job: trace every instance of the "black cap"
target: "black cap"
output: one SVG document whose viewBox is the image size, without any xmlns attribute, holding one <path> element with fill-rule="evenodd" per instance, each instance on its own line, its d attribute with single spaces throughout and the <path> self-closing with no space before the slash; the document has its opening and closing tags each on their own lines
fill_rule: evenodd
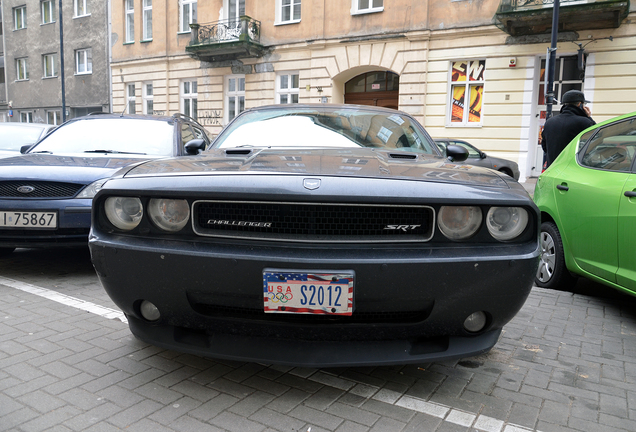
<svg viewBox="0 0 636 432">
<path fill-rule="evenodd" d="M 591 102 L 586 100 L 583 92 L 576 90 L 571 90 L 563 94 L 561 102 L 564 104 L 567 103 L 575 103 L 580 102 L 589 103 Z"/>
</svg>

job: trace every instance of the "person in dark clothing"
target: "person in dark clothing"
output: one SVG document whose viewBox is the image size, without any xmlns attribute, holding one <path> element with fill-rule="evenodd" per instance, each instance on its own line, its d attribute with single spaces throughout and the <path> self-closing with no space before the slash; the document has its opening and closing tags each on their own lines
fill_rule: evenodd
<svg viewBox="0 0 636 432">
<path fill-rule="evenodd" d="M 591 114 L 590 109 L 584 105 L 590 102 L 585 100 L 584 92 L 576 90 L 570 90 L 563 95 L 562 100 L 563 105 L 560 111 L 560 115 L 549 118 L 545 124 L 542 133 L 542 141 L 541 143 L 543 150 L 546 154 L 546 169 L 555 160 L 562 151 L 581 131 L 597 123 L 591 118 Z"/>
</svg>

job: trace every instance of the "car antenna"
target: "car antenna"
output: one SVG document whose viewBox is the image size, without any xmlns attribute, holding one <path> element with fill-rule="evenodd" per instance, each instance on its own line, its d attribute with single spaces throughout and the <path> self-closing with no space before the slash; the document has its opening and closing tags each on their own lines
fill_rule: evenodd
<svg viewBox="0 0 636 432">
<path fill-rule="evenodd" d="M 128 101 L 125 106 L 123 111 L 121 112 L 120 117 L 123 117 L 125 113 L 128 108 L 130 103 L 133 100 L 128 100 Z"/>
</svg>

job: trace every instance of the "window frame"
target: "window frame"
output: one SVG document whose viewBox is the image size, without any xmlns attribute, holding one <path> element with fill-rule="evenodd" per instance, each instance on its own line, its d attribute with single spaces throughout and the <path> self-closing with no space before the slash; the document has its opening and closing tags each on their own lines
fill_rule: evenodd
<svg viewBox="0 0 636 432">
<path fill-rule="evenodd" d="M 61 110 L 47 110 L 46 112 L 47 120 L 47 124 L 56 125 L 56 126 L 60 124 L 61 124 L 61 120 L 62 118 L 61 114 Z M 54 114 L 53 116 L 54 122 L 52 123 L 49 122 L 50 118 L 50 114 Z"/>
<path fill-rule="evenodd" d="M 13 8 L 14 31 L 25 29 L 27 28 L 27 22 L 26 18 L 27 16 L 26 11 L 27 5 L 22 5 Z M 20 21 L 21 27 L 18 27 L 18 21 Z M 20 20 L 18 20 L 18 15 L 20 15 Z"/>
<path fill-rule="evenodd" d="M 446 97 L 446 104 L 447 108 L 446 119 L 446 127 L 482 127 L 484 114 L 484 105 L 483 101 L 485 90 L 487 66 L 485 57 L 484 58 L 470 59 L 453 60 L 449 62 L 448 80 L 447 85 L 448 91 Z M 468 98 L 469 102 L 472 96 L 471 92 L 473 88 L 481 87 L 481 94 L 477 94 L 479 101 L 479 109 L 473 111 L 479 114 L 479 121 L 471 121 L 471 108 L 455 103 L 454 90 L 464 87 L 463 99 Z M 466 63 L 465 81 L 457 80 L 453 81 L 453 74 L 454 66 L 462 63 Z M 462 121 L 454 121 L 454 106 L 461 107 L 462 113 Z M 474 64 L 478 65 L 476 70 Z M 481 77 L 481 79 L 474 78 Z"/>
<path fill-rule="evenodd" d="M 21 111 L 19 112 L 20 116 L 20 123 L 33 123 L 33 111 Z M 23 116 L 26 116 L 27 120 L 28 121 L 23 121 Z"/>
<path fill-rule="evenodd" d="M 44 54 L 42 55 L 43 77 L 44 79 L 49 78 L 56 78 L 57 76 L 56 53 L 47 53 L 49 54 Z M 51 58 L 51 64 L 52 68 L 51 75 L 47 74 L 47 58 Z"/>
<path fill-rule="evenodd" d="M 181 81 L 180 88 L 180 99 L 181 113 L 196 120 L 198 119 L 198 82 L 196 78 L 194 79 L 189 79 Z M 185 112 L 189 110 L 189 113 Z"/>
<path fill-rule="evenodd" d="M 134 43 L 134 0 L 124 0 L 124 34 L 125 38 L 123 44 Z"/>
<path fill-rule="evenodd" d="M 364 8 L 360 8 L 359 4 L 361 0 L 352 0 L 351 15 L 357 15 L 383 12 L 384 8 L 384 0 L 379 0 L 382 1 L 382 6 L 376 7 L 373 6 L 373 2 L 376 0 L 367 0 L 369 5 L 368 7 Z"/>
<path fill-rule="evenodd" d="M 41 25 L 51 24 L 56 22 L 55 19 L 55 5 L 53 1 L 54 0 L 42 0 L 40 1 L 41 9 L 40 7 L 41 13 Z M 45 21 L 45 13 L 46 5 L 48 5 L 50 16 L 50 21 Z"/>
<path fill-rule="evenodd" d="M 126 103 L 125 112 L 129 114 L 136 114 L 136 83 L 126 83 Z"/>
<path fill-rule="evenodd" d="M 92 48 L 84 48 L 75 50 L 75 75 L 85 75 L 92 74 Z M 79 57 L 81 53 L 83 53 L 85 68 L 87 70 L 81 71 L 79 69 L 80 64 L 79 61 Z M 90 65 L 90 70 L 88 69 Z"/>
<path fill-rule="evenodd" d="M 142 0 L 142 41 L 152 41 L 153 37 L 152 18 L 152 0 Z"/>
<path fill-rule="evenodd" d="M 154 87 L 153 82 L 142 82 L 142 98 L 143 102 L 142 109 L 142 113 L 146 115 L 154 115 Z M 152 104 L 152 109 L 148 113 L 148 103 Z M 148 85 L 151 89 L 151 94 L 148 94 Z"/>
<path fill-rule="evenodd" d="M 303 0 L 276 0 L 276 14 L 275 25 L 280 25 L 293 24 L 300 23 L 302 18 L 302 6 L 301 1 Z M 288 7 L 289 9 L 289 19 L 285 20 L 284 17 L 284 9 Z M 299 13 L 299 18 L 294 18 L 294 14 L 296 11 L 297 8 Z M 284 5 L 284 1 L 288 1 L 290 3 L 288 5 Z"/>
<path fill-rule="evenodd" d="M 17 58 L 15 59 L 16 67 L 16 81 L 28 81 L 29 79 L 28 64 L 28 57 L 20 57 L 22 58 Z M 21 70 L 20 65 L 22 65 L 22 72 L 21 74 Z"/>
<path fill-rule="evenodd" d="M 246 83 L 244 74 L 234 74 L 232 75 L 227 75 L 224 80 L 224 122 L 227 124 L 238 115 L 246 109 L 245 104 L 246 100 L 245 95 L 245 85 Z M 234 112 L 230 114 L 230 99 L 234 99 Z M 235 80 L 234 86 L 235 90 L 230 90 L 231 80 Z M 243 108 L 241 111 L 240 107 L 241 97 L 242 99 Z M 240 90 L 241 79 L 244 89 Z"/>
<path fill-rule="evenodd" d="M 89 0 L 74 0 L 74 4 L 73 7 L 74 11 L 73 18 L 83 17 L 88 16 L 91 14 L 89 8 Z M 82 14 L 79 13 L 80 9 L 80 5 L 83 10 Z"/>
<path fill-rule="evenodd" d="M 298 71 L 294 71 L 290 72 L 286 72 L 277 74 L 276 79 L 276 104 L 288 104 L 299 103 L 300 84 L 299 83 L 300 80 Z M 287 77 L 288 86 L 285 88 L 282 87 L 282 77 Z M 298 87 L 293 87 L 293 77 L 297 77 Z M 281 102 L 281 96 L 287 96 L 288 99 L 287 102 Z M 293 95 L 297 95 L 296 102 L 292 101 Z"/>
<path fill-rule="evenodd" d="M 188 26 L 197 20 L 197 6 L 198 0 L 179 0 L 179 24 L 178 33 L 190 33 L 192 29 Z M 188 7 L 188 24 L 187 28 L 183 28 L 184 26 L 184 11 L 186 4 Z"/>
</svg>

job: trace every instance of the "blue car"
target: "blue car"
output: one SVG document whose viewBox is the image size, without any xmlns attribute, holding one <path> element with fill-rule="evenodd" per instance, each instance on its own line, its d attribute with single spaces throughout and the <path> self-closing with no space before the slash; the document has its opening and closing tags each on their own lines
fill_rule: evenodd
<svg viewBox="0 0 636 432">
<path fill-rule="evenodd" d="M 86 246 L 91 222 L 91 210 L 92 198 L 113 173 L 126 166 L 151 159 L 174 156 L 195 155 L 206 149 L 210 141 L 203 127 L 193 119 L 179 114 L 169 117 L 109 114 L 102 113 L 73 119 L 60 126 L 34 146 L 27 145 L 22 148 L 19 156 L 0 159 L 0 256 L 8 255 L 16 248 L 38 248 L 66 246 Z"/>
</svg>

